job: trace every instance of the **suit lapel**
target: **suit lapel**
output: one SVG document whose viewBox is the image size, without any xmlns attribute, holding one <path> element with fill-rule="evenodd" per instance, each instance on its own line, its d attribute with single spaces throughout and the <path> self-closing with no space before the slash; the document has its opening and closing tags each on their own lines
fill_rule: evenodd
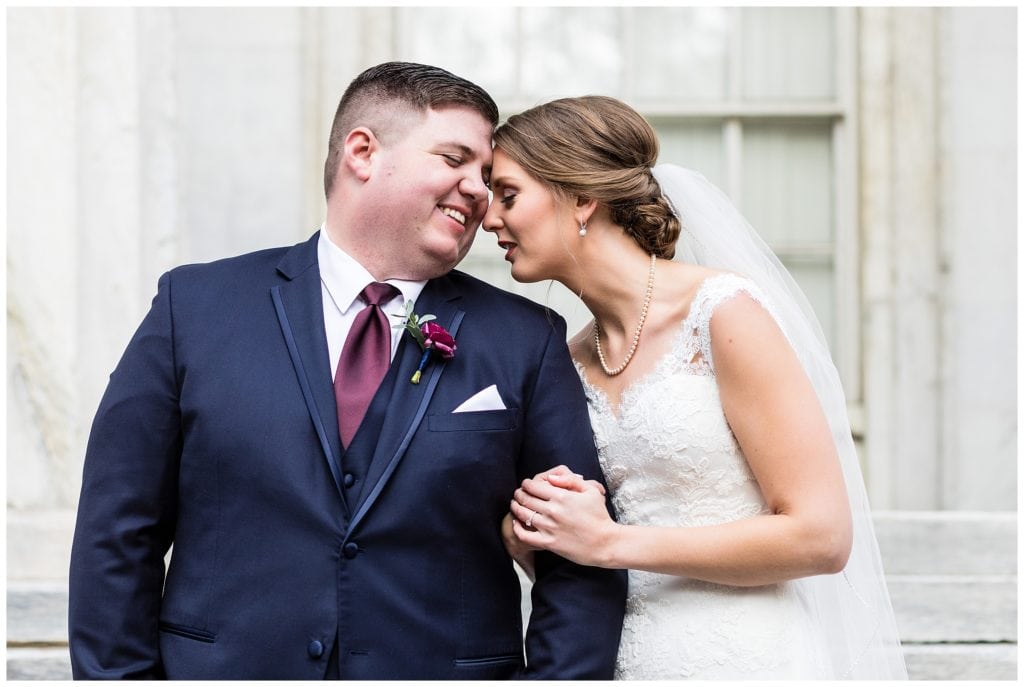
<svg viewBox="0 0 1024 687">
<path fill-rule="evenodd" d="M 412 384 L 410 380 L 418 365 L 421 355 L 421 349 L 411 341 L 411 337 L 406 336 L 391 367 L 398 366 L 384 421 L 363 488 L 350 525 L 350 531 L 356 526 L 376 500 L 396 469 L 424 415 L 427 407 L 446 365 L 439 357 L 433 357 L 419 384 Z M 428 282 L 416 304 L 415 310 L 420 315 L 435 314 L 438 323 L 446 328 L 455 338 L 465 312 L 458 308 L 459 295 L 445 276 Z"/>
<path fill-rule="evenodd" d="M 337 424 L 336 409 L 323 317 L 321 282 L 317 259 L 318 231 L 312 238 L 288 251 L 278 266 L 278 272 L 287 279 L 286 283 L 271 288 L 271 295 L 301 390 L 322 449 L 339 493 L 344 501 L 340 461 L 341 447 Z"/>
</svg>

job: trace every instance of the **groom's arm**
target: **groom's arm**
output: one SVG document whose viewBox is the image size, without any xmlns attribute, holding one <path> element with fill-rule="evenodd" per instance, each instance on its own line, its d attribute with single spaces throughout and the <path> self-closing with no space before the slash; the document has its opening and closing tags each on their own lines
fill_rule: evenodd
<svg viewBox="0 0 1024 687">
<path fill-rule="evenodd" d="M 532 612 L 526 637 L 527 668 L 526 677 L 533 679 L 612 679 L 622 625 L 626 591 L 626 572 L 581 566 L 548 552 L 538 551 L 535 558 L 536 578 L 532 593 Z M 525 437 L 520 464 L 521 478 L 530 477 L 562 463 L 585 478 L 603 481 L 599 466 L 583 390 L 565 344 L 565 322 L 556 316 L 535 384 L 525 411 Z"/>
<path fill-rule="evenodd" d="M 69 643 L 73 674 L 76 679 L 163 678 L 158 641 L 158 623 L 164 574 L 164 556 L 173 538 L 181 427 L 174 368 L 169 275 L 164 274 L 150 311 L 133 337 L 112 375 L 99 407 L 88 441 L 69 575 Z"/>
</svg>

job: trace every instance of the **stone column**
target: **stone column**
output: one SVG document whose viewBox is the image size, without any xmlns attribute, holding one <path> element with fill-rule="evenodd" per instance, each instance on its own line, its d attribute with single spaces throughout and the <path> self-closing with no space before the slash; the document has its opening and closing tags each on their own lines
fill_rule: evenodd
<svg viewBox="0 0 1024 687">
<path fill-rule="evenodd" d="M 1012 510 L 1016 508 L 1016 156 L 1015 11 L 1008 8 L 860 8 L 860 75 L 861 237 L 863 249 L 863 317 L 867 468 L 873 503 L 880 508 L 964 510 Z"/>
<path fill-rule="evenodd" d="M 1015 510 L 1017 501 L 1017 396 L 1016 392 L 1018 228 L 1017 205 L 1017 75 L 1015 66 L 1017 11 L 1013 8 L 950 8 L 944 9 L 939 26 L 942 119 L 939 140 L 941 165 L 940 208 L 942 235 L 940 250 L 944 273 L 941 362 L 945 391 L 943 396 L 942 449 L 937 459 L 941 467 L 941 507 L 960 510 Z"/>
<path fill-rule="evenodd" d="M 153 293 L 142 286 L 145 264 L 153 267 L 173 259 L 174 175 L 168 120 L 174 112 L 165 38 L 170 24 L 166 11 L 154 10 L 141 23 L 139 10 L 131 8 L 80 9 L 12 9 L 8 25 L 10 65 L 9 135 L 8 378 L 11 382 L 8 421 L 9 578 L 58 578 L 66 576 L 67 557 L 89 424 L 112 368 Z M 142 108 L 160 95 L 163 117 L 143 127 Z"/>
<path fill-rule="evenodd" d="M 866 454 L 872 503 L 881 508 L 923 509 L 940 508 L 940 395 L 942 391 L 939 363 L 939 301 L 940 283 L 938 206 L 936 16 L 934 8 L 866 8 L 860 10 L 860 59 L 861 231 L 863 251 L 864 383 L 866 418 Z"/>
</svg>

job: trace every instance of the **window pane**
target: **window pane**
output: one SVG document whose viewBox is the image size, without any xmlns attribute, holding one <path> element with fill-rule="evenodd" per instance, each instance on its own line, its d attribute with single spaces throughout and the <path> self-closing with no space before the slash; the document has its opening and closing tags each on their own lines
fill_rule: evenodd
<svg viewBox="0 0 1024 687">
<path fill-rule="evenodd" d="M 600 7 L 572 8 L 528 7 L 521 9 L 522 33 L 522 94 L 535 98 L 547 98 L 582 95 L 591 93 L 614 96 L 621 94 L 622 80 L 621 9 Z M 513 59 L 514 53 L 509 52 L 509 59 Z"/>
<path fill-rule="evenodd" d="M 729 34 L 728 9 L 720 7 L 679 7 L 675 8 L 640 8 L 633 10 L 635 57 L 632 63 L 633 91 L 638 97 L 674 101 L 691 101 L 725 99 Z"/>
<path fill-rule="evenodd" d="M 648 118 L 657 131 L 660 142 L 659 163 L 672 163 L 699 171 L 713 183 L 721 188 L 725 188 L 724 153 L 721 122 L 709 120 L 691 120 L 683 121 L 664 118 Z"/>
<path fill-rule="evenodd" d="M 744 98 L 752 100 L 775 99 L 827 99 L 835 97 L 835 33 L 834 10 L 830 8 L 743 8 L 742 33 L 742 92 Z"/>
<path fill-rule="evenodd" d="M 397 11 L 396 60 L 418 62 L 438 66 L 477 83 L 496 99 L 514 95 L 517 90 L 515 7 L 488 7 L 467 5 L 462 7 L 403 8 Z M 445 40 L 457 36 L 457 40 Z"/>
<path fill-rule="evenodd" d="M 831 124 L 827 122 L 805 122 L 791 123 L 756 122 L 745 125 L 743 137 L 742 210 L 767 243 L 774 246 L 799 243 L 830 244 L 833 239 L 833 169 L 831 145 Z"/>
</svg>

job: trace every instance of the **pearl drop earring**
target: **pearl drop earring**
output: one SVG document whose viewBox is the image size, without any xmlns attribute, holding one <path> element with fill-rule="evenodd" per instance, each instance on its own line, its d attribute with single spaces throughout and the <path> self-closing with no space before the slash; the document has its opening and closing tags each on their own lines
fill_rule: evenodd
<svg viewBox="0 0 1024 687">
<path fill-rule="evenodd" d="M 579 235 L 582 237 L 587 235 L 587 223 L 581 221 L 580 224 Z"/>
</svg>

